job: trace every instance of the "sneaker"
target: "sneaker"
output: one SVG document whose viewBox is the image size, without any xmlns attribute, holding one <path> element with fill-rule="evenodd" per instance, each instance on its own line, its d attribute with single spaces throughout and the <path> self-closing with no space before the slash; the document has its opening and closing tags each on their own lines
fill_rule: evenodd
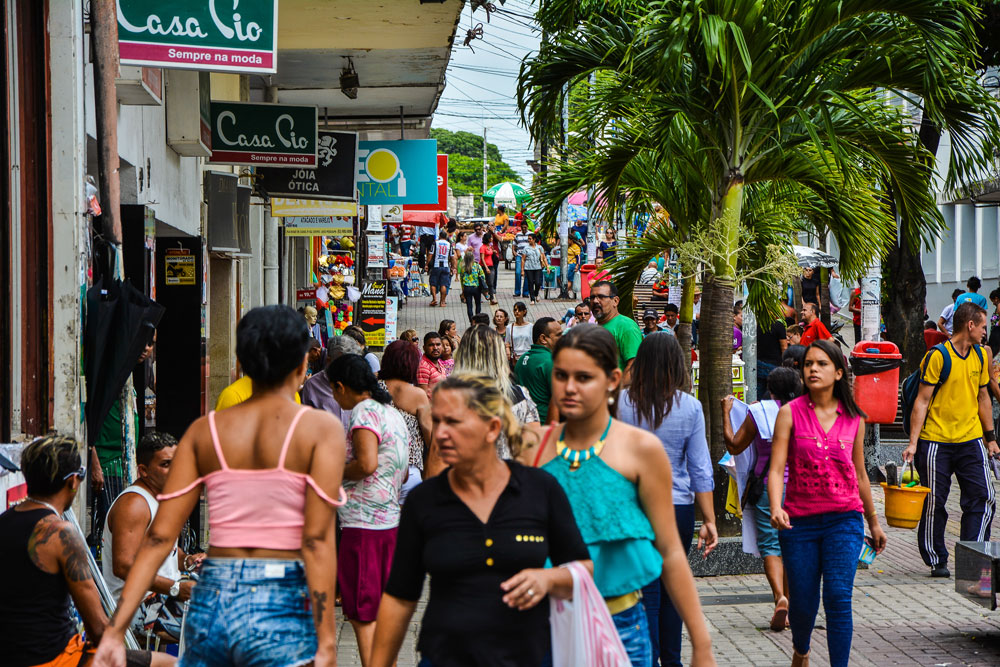
<svg viewBox="0 0 1000 667">
<path fill-rule="evenodd" d="M 933 578 L 949 578 L 951 573 L 948 568 L 942 565 L 934 568 L 932 568 L 930 575 Z"/>
</svg>

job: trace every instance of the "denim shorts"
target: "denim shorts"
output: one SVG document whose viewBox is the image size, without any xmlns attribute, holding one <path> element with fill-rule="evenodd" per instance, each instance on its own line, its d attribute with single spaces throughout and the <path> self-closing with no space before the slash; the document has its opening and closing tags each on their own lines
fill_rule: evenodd
<svg viewBox="0 0 1000 667">
<path fill-rule="evenodd" d="M 194 589 L 183 632 L 185 651 L 180 661 L 180 666 L 219 667 L 237 665 L 244 667 L 294 667 L 311 662 L 316 654 L 317 642 L 303 563 L 297 560 L 212 558 L 205 561 L 201 571 L 201 579 Z M 325 613 L 334 614 L 333 600 L 329 600 Z"/>
<path fill-rule="evenodd" d="M 632 607 L 611 616 L 630 660 L 631 667 L 652 667 L 652 648 L 647 616 L 645 610 L 644 605 L 641 601 Z"/>
<path fill-rule="evenodd" d="M 778 530 L 771 525 L 770 518 L 771 514 L 769 496 L 766 486 L 755 507 L 754 517 L 757 534 L 757 546 L 761 557 L 774 556 L 781 556 L 781 550 L 779 539 Z"/>
</svg>

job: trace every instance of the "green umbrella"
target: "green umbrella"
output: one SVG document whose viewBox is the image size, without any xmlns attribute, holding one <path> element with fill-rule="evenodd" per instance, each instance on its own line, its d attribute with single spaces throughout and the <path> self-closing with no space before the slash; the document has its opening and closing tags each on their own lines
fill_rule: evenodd
<svg viewBox="0 0 1000 667">
<path fill-rule="evenodd" d="M 504 205 L 514 207 L 518 207 L 521 203 L 530 199 L 530 195 L 524 187 L 519 184 L 511 182 L 502 182 L 491 187 L 487 192 L 483 194 L 483 198 L 494 203 L 494 205 Z"/>
</svg>

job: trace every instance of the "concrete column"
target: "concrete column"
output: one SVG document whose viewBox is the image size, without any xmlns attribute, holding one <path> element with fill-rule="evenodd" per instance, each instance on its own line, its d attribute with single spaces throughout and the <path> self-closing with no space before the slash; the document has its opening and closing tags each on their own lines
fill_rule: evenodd
<svg viewBox="0 0 1000 667">
<path fill-rule="evenodd" d="M 265 214 L 263 229 L 263 304 L 270 305 L 279 304 L 279 234 L 278 229 L 281 219 Z"/>
<path fill-rule="evenodd" d="M 52 246 L 51 284 L 54 393 L 53 398 L 53 426 L 58 433 L 74 437 L 82 444 L 85 434 L 81 419 L 81 388 L 84 384 L 80 371 L 81 312 L 82 308 L 80 292 L 85 264 L 84 242 L 87 226 L 84 187 L 86 148 L 84 85 L 84 49 L 82 3 L 69 0 L 59 0 L 52 3 L 48 17 L 50 60 L 51 138 L 52 142 L 49 160 L 52 178 L 51 198 L 52 214 Z"/>
<path fill-rule="evenodd" d="M 209 323 L 208 354 L 210 359 L 208 385 L 209 405 L 214 406 L 221 391 L 235 379 L 234 374 L 236 364 L 235 345 L 236 301 L 235 281 L 238 276 L 234 268 L 234 263 L 231 259 L 210 257 L 208 313 Z"/>
</svg>

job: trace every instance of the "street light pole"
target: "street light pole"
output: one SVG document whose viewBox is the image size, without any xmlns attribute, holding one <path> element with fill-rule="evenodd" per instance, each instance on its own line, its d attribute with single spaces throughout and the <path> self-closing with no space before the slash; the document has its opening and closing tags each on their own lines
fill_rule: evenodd
<svg viewBox="0 0 1000 667">
<path fill-rule="evenodd" d="M 567 256 L 568 252 L 568 199 L 564 199 L 560 211 L 559 236 L 561 252 L 560 261 L 560 284 L 559 299 L 569 299 L 569 288 L 567 284 L 568 268 Z M 562 159 L 566 161 L 568 154 L 568 120 L 569 108 L 568 104 L 569 88 L 567 85 L 564 90 L 562 121 L 563 138 Z"/>
<path fill-rule="evenodd" d="M 483 177 L 483 188 L 482 192 L 485 194 L 488 188 L 488 172 L 487 149 L 487 130 L 484 124 L 483 133 L 483 167 L 482 171 Z M 487 203 L 484 197 L 481 200 L 482 215 L 485 217 L 487 214 Z"/>
</svg>

